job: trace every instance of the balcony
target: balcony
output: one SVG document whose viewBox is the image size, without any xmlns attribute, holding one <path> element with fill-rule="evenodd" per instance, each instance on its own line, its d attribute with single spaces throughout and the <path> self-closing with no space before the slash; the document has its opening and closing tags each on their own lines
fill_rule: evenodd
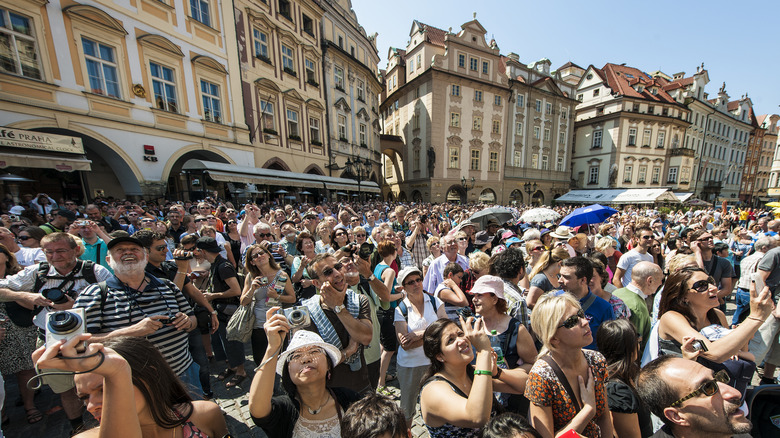
<svg viewBox="0 0 780 438">
<path fill-rule="evenodd" d="M 670 148 L 669 153 L 671 157 L 681 156 L 690 157 L 694 157 L 695 153 L 694 149 L 688 148 L 677 148 L 675 149 L 671 149 Z"/>
<path fill-rule="evenodd" d="M 704 187 L 705 190 L 718 190 L 718 191 L 722 189 L 723 181 L 710 180 L 710 181 L 705 182 Z"/>
</svg>

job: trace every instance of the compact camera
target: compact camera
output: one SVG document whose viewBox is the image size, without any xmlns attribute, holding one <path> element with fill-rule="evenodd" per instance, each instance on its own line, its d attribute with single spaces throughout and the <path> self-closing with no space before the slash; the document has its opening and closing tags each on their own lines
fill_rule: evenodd
<svg viewBox="0 0 780 438">
<path fill-rule="evenodd" d="M 189 260 L 193 258 L 194 256 L 192 251 L 188 251 L 183 255 L 174 257 L 175 260 Z"/>
<path fill-rule="evenodd" d="M 81 334 L 85 333 L 85 317 L 83 308 L 75 308 L 67 310 L 51 312 L 47 314 L 45 329 L 46 335 L 46 346 L 50 347 L 57 344 L 62 340 L 69 340 Z M 82 352 L 85 350 L 86 346 L 82 344 L 76 350 Z"/>
<path fill-rule="evenodd" d="M 54 288 L 50 288 L 42 291 L 41 290 L 41 294 L 47 299 L 55 304 L 63 304 L 68 302 L 67 295 L 60 289 Z"/>
<path fill-rule="evenodd" d="M 280 310 L 287 319 L 290 325 L 293 330 L 308 326 L 311 322 L 310 314 L 308 308 L 303 306 L 298 306 L 290 308 Z"/>
<path fill-rule="evenodd" d="M 706 352 L 709 350 L 704 342 L 700 340 L 697 340 L 692 343 L 692 347 L 695 351 L 699 351 Z"/>
<path fill-rule="evenodd" d="M 75 225 L 81 227 L 85 227 L 89 225 L 89 221 L 87 220 L 77 220 L 79 221 L 75 221 Z"/>
</svg>

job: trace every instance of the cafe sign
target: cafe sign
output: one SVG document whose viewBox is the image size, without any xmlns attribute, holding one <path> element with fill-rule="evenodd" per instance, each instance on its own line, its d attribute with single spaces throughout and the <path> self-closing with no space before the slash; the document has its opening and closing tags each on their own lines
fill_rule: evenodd
<svg viewBox="0 0 780 438">
<path fill-rule="evenodd" d="M 39 151 L 57 152 L 79 154 L 84 154 L 83 142 L 81 138 L 52 134 L 24 130 L 4 128 L 0 128 L 0 146 L 28 149 Z"/>
</svg>

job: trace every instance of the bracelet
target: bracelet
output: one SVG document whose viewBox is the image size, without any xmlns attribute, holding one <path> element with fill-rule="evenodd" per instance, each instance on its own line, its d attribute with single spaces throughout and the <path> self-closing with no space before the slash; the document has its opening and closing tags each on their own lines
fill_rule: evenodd
<svg viewBox="0 0 780 438">
<path fill-rule="evenodd" d="M 763 323 L 765 321 L 761 319 L 756 317 L 749 316 L 749 317 L 745 318 L 748 319 L 752 319 Z"/>
<path fill-rule="evenodd" d="M 494 379 L 499 379 L 502 374 L 502 370 L 501 368 L 497 368 L 497 373 L 491 377 Z"/>
<path fill-rule="evenodd" d="M 474 370 L 473 374 L 476 376 L 479 375 L 488 375 L 492 376 L 492 372 L 489 370 Z"/>
<path fill-rule="evenodd" d="M 187 275 L 186 273 L 181 271 L 177 271 L 176 273 L 177 277 L 179 275 Z"/>
</svg>

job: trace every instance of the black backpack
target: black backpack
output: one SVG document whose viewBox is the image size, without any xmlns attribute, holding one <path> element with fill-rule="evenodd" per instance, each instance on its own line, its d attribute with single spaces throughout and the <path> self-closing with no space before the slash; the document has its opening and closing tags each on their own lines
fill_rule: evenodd
<svg viewBox="0 0 780 438">
<path fill-rule="evenodd" d="M 748 417 L 754 426 L 750 432 L 753 437 L 760 438 L 768 438 L 780 436 L 780 385 L 774 384 L 772 385 L 761 385 L 748 390 L 746 397 L 746 402 L 749 409 L 749 413 Z"/>
</svg>

